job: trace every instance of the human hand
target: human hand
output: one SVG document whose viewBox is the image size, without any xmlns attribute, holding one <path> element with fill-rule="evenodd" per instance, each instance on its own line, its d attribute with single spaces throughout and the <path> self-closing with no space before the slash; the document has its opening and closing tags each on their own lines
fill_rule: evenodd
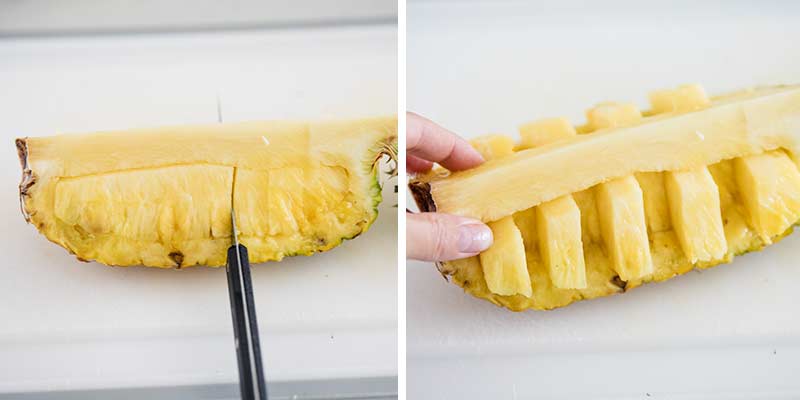
<svg viewBox="0 0 800 400">
<path fill-rule="evenodd" d="M 488 248 L 493 240 L 491 229 L 479 220 L 435 212 L 429 213 L 406 214 L 406 246 L 407 258 L 428 261 L 445 261 L 473 256 Z M 425 118 L 410 112 L 407 114 L 406 137 L 406 166 L 409 173 L 428 172 L 435 162 L 452 171 L 467 169 L 477 166 L 484 162 L 483 157 L 463 139 Z"/>
</svg>

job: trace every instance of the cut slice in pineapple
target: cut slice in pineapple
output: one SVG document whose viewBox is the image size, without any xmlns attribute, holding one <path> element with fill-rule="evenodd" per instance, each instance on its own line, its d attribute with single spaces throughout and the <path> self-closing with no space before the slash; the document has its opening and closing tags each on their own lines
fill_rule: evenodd
<svg viewBox="0 0 800 400">
<path fill-rule="evenodd" d="M 377 177 L 377 160 L 383 153 L 396 154 L 396 117 L 348 121 L 315 123 L 293 122 L 257 122 L 164 128 L 18 139 L 17 146 L 24 173 L 20 193 L 24 216 L 46 237 L 83 259 L 93 259 L 108 265 L 140 265 L 177 268 L 198 265 L 222 266 L 231 240 L 231 206 L 235 207 L 240 240 L 249 247 L 250 262 L 280 260 L 283 256 L 321 252 L 365 231 L 376 217 L 381 195 Z"/>
<path fill-rule="evenodd" d="M 471 146 L 479 152 L 486 161 L 495 160 L 513 154 L 514 144 L 513 140 L 508 136 L 500 134 L 491 134 L 475 138 L 470 141 Z"/>
<path fill-rule="evenodd" d="M 515 225 L 512 217 L 507 217 L 498 221 L 487 223 L 493 232 L 494 241 L 492 245 L 479 256 L 488 288 L 493 293 L 503 295 L 511 295 L 520 294 L 527 297 L 532 295 L 531 281 L 526 266 L 526 261 L 523 241 L 519 230 Z"/>
<path fill-rule="evenodd" d="M 550 276 L 553 286 L 564 289 L 581 289 L 586 288 L 586 270 L 581 239 L 581 221 L 580 212 L 572 196 L 563 196 L 558 199 L 544 203 L 536 207 L 537 214 L 536 218 L 538 230 L 539 248 Z"/>
<path fill-rule="evenodd" d="M 651 105 L 651 113 L 660 114 L 674 112 L 685 112 L 692 111 L 704 108 L 711 104 L 702 86 L 695 84 L 681 85 L 675 89 L 667 89 L 657 90 L 650 93 L 649 97 Z"/>
<path fill-rule="evenodd" d="M 772 243 L 773 238 L 782 234 L 800 219 L 800 174 L 798 168 L 783 151 L 773 151 L 762 154 L 738 158 L 734 163 L 736 181 L 745 204 L 751 225 L 764 242 L 768 244 Z"/>
<path fill-rule="evenodd" d="M 642 117 L 640 112 L 636 106 L 632 104 L 626 104 L 611 102 L 600 103 L 600 104 L 586 111 L 586 115 L 588 123 L 586 129 L 587 132 L 591 132 L 606 129 L 631 125 L 640 121 Z"/>
<path fill-rule="evenodd" d="M 562 289 L 581 289 L 586 287 L 586 275 L 582 239 L 580 210 L 571 195 L 567 195 L 535 207 L 538 244 L 538 249 L 546 266 L 553 286 Z M 565 118 L 551 118 L 531 122 L 520 127 L 520 133 L 521 141 L 517 148 L 524 149 L 547 145 L 562 140 L 568 139 L 577 135 L 574 128 Z"/>
<path fill-rule="evenodd" d="M 722 259 L 728 250 L 722 221 L 719 190 L 707 167 L 703 166 L 689 171 L 671 171 L 651 174 L 664 174 L 665 185 L 672 224 L 685 254 L 691 263 L 702 262 Z M 652 109 L 655 113 L 686 112 L 706 108 L 710 103 L 703 88 L 698 85 L 684 85 L 674 89 L 669 89 L 652 92 L 650 98 Z M 652 197 L 655 193 L 645 194 Z"/>
<path fill-rule="evenodd" d="M 653 272 L 653 268 L 645 222 L 644 209 L 641 190 L 633 175 L 597 186 L 596 193 L 602 236 L 615 270 L 623 281 L 628 281 L 645 277 Z"/>
<path fill-rule="evenodd" d="M 521 140 L 517 146 L 517 150 L 522 150 L 542 146 L 575 136 L 577 131 L 566 118 L 551 118 L 539 120 L 519 126 L 519 132 Z"/>
<path fill-rule="evenodd" d="M 491 247 L 479 255 L 486 282 L 489 288 L 493 293 L 505 295 L 521 294 L 529 297 L 532 293 L 530 278 L 527 272 L 524 243 L 522 234 L 515 224 L 513 216 L 509 216 L 488 224 L 493 234 L 493 243 Z M 509 136 L 493 134 L 480 137 L 472 140 L 471 145 L 488 161 L 512 155 L 514 144 Z"/>
<path fill-rule="evenodd" d="M 598 184 L 595 190 L 603 239 L 615 270 L 623 281 L 638 280 L 650 275 L 653 271 L 646 226 L 643 194 L 637 180 L 631 175 L 614 181 Z M 606 102 L 587 111 L 588 127 L 593 130 L 628 126 L 639 122 L 642 117 L 635 105 Z"/>
<path fill-rule="evenodd" d="M 684 253 L 691 262 L 718 260 L 722 259 L 728 250 L 721 215 L 719 190 L 706 166 L 690 171 L 670 171 L 665 173 L 665 180 L 672 223 Z"/>
</svg>

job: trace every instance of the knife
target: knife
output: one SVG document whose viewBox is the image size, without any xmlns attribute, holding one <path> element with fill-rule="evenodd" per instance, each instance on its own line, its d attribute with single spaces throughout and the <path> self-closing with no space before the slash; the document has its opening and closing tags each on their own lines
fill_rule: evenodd
<svg viewBox="0 0 800 400">
<path fill-rule="evenodd" d="M 263 369 L 257 320 L 254 300 L 249 259 L 247 248 L 238 242 L 238 232 L 236 224 L 236 216 L 233 204 L 231 206 L 232 246 L 228 247 L 227 254 L 226 271 L 237 358 L 239 377 L 240 395 L 242 400 L 268 400 L 267 389 Z M 222 123 L 221 103 L 217 95 L 217 105 L 218 121 Z"/>
<path fill-rule="evenodd" d="M 233 245 L 227 250 L 227 258 L 226 269 L 237 356 L 239 374 L 240 392 L 242 400 L 267 400 L 267 390 L 263 372 L 260 344 L 254 300 L 249 261 L 247 248 L 238 242 L 235 213 L 232 206 L 231 217 L 233 237 Z"/>
</svg>

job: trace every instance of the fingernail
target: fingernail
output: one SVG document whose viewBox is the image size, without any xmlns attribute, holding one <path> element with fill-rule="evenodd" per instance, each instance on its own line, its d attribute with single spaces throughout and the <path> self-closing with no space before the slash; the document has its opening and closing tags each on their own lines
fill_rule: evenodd
<svg viewBox="0 0 800 400">
<path fill-rule="evenodd" d="M 476 253 L 486 250 L 491 244 L 493 239 L 491 230 L 485 225 L 472 223 L 459 226 L 459 240 L 458 244 L 460 253 Z"/>
</svg>

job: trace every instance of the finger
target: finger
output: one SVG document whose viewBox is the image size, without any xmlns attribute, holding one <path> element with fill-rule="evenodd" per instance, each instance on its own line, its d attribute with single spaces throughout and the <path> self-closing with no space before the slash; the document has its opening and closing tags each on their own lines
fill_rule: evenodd
<svg viewBox="0 0 800 400">
<path fill-rule="evenodd" d="M 406 238 L 407 258 L 428 261 L 445 261 L 473 256 L 488 248 L 492 242 L 492 233 L 489 227 L 477 220 L 440 213 L 421 213 L 417 214 L 407 214 L 406 223 Z"/>
<path fill-rule="evenodd" d="M 483 157 L 463 139 L 429 120 L 416 114 L 408 112 L 407 117 L 406 153 L 430 161 L 435 162 L 452 171 L 462 170 L 474 167 L 484 162 Z"/>
<path fill-rule="evenodd" d="M 432 169 L 433 163 L 429 161 L 422 159 L 412 155 L 406 155 L 406 161 L 407 171 L 413 173 L 426 172 Z"/>
</svg>

